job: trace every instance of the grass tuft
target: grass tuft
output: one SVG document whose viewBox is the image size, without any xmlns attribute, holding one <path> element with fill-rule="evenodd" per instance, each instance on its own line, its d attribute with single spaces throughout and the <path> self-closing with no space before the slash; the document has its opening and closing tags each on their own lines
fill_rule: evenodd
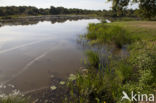
<svg viewBox="0 0 156 103">
<path fill-rule="evenodd" d="M 86 35 L 87 39 L 89 39 L 95 42 L 96 41 L 98 43 L 103 43 L 114 44 L 116 45 L 120 48 L 125 45 L 128 44 L 130 44 L 134 39 L 130 33 L 126 30 L 118 25 L 113 25 L 102 23 L 98 23 L 100 24 L 90 24 L 88 28 L 88 33 Z"/>
<path fill-rule="evenodd" d="M 17 96 L 12 96 L 10 97 L 4 98 L 0 98 L 0 103 L 30 103 L 30 101 L 28 101 L 25 97 Z"/>
</svg>

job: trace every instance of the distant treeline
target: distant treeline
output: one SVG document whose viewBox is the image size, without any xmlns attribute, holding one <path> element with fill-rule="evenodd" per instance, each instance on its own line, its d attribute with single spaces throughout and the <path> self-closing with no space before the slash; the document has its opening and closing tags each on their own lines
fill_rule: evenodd
<svg viewBox="0 0 156 103">
<path fill-rule="evenodd" d="M 72 8 L 74 9 L 69 9 L 62 7 L 57 7 L 51 6 L 51 7 L 46 9 L 33 7 L 33 6 L 9 6 L 5 7 L 0 7 L 0 16 L 5 16 L 20 15 L 53 15 L 68 14 L 72 14 L 85 15 L 92 14 L 100 16 L 135 16 L 135 10 L 128 10 L 122 11 L 122 12 L 117 14 L 115 11 L 110 10 L 106 11 L 108 10 L 90 10 L 82 9 L 78 9 Z"/>
</svg>

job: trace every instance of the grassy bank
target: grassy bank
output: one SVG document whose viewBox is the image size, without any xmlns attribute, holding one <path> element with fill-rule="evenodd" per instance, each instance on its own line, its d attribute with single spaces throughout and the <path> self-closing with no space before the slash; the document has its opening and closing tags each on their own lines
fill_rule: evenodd
<svg viewBox="0 0 156 103">
<path fill-rule="evenodd" d="M 123 91 L 130 95 L 132 90 L 135 93 L 148 94 L 155 93 L 156 87 L 156 64 L 155 66 L 156 60 L 156 22 L 142 21 L 133 21 L 129 22 L 116 22 L 108 24 L 101 23 L 97 24 L 90 24 L 88 28 L 88 32 L 85 37 L 90 40 L 89 44 L 99 45 L 103 45 L 108 44 L 109 46 L 114 45 L 118 48 L 126 47 L 128 52 L 127 57 L 121 57 L 120 55 L 116 55 L 112 54 L 107 57 L 109 62 L 104 65 L 100 62 L 101 55 L 94 51 L 90 51 L 87 60 L 88 58 L 87 72 L 80 73 L 76 75 L 77 79 L 68 83 L 68 87 L 70 88 L 70 96 L 66 99 L 65 103 L 121 103 L 121 99 L 123 95 L 122 92 Z M 124 99 L 123 103 L 128 103 L 130 102 Z M 113 57 L 119 57 L 117 59 Z M 102 69 L 101 67 L 102 64 Z"/>
</svg>

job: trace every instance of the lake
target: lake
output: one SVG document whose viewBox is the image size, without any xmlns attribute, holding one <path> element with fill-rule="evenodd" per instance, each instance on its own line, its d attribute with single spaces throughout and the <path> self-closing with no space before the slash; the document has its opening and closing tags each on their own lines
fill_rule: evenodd
<svg viewBox="0 0 156 103">
<path fill-rule="evenodd" d="M 61 22 L 54 21 L 56 23 L 49 21 L 39 21 L 36 23 L 32 23 L 24 25 L 21 23 L 17 23 L 7 24 L 0 27 L 0 94 L 9 93 L 15 90 L 19 90 L 22 92 L 26 92 L 31 91 L 49 86 L 51 81 L 52 76 L 63 80 L 69 76 L 69 74 L 77 72 L 81 66 L 81 60 L 84 56 L 84 52 L 80 44 L 76 41 L 79 39 L 79 35 L 87 32 L 87 27 L 89 23 L 97 23 L 100 21 L 96 19 L 83 19 L 79 20 L 68 20 Z"/>
</svg>

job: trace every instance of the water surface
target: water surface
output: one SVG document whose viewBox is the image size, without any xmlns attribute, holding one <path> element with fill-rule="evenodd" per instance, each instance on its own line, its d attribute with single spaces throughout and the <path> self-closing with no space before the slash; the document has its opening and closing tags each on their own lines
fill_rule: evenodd
<svg viewBox="0 0 156 103">
<path fill-rule="evenodd" d="M 78 36 L 87 32 L 86 26 L 90 23 L 95 23 L 100 22 L 96 19 L 89 19 L 87 20 L 70 21 L 68 20 L 62 23 L 57 22 L 53 24 L 49 21 L 43 21 L 36 24 L 30 25 L 5 25 L 0 28 L 0 85 L 0 94 L 3 90 L 1 89 L 9 90 L 9 87 L 18 89 L 23 92 L 24 92 L 40 88 L 49 86 L 51 78 L 51 74 L 58 78 L 67 78 L 70 73 L 74 73 L 79 70 L 81 65 L 80 60 L 84 54 L 83 50 L 78 46 L 80 46 L 77 42 Z"/>
</svg>

